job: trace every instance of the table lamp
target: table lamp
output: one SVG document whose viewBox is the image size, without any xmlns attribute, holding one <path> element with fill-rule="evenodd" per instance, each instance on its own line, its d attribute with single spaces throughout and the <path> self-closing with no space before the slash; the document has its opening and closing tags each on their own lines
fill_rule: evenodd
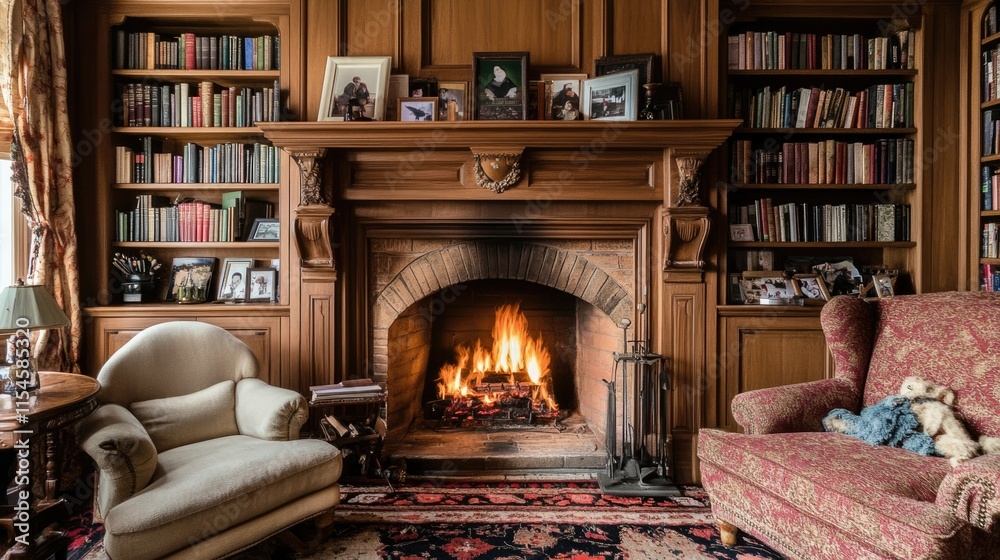
<svg viewBox="0 0 1000 560">
<path fill-rule="evenodd" d="M 45 288 L 39 285 L 26 285 L 19 279 L 17 285 L 4 288 L 0 294 L 0 334 L 11 334 L 7 349 L 8 359 L 11 363 L 10 375 L 12 383 L 27 382 L 23 389 L 31 391 L 39 388 L 39 376 L 30 344 L 30 330 L 35 329 L 49 329 L 58 328 L 68 325 L 70 321 L 64 312 Z"/>
</svg>

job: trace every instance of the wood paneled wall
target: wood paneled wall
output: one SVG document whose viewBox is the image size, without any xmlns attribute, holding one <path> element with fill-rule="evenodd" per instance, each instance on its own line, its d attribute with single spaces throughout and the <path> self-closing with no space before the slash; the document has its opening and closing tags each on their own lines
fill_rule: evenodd
<svg viewBox="0 0 1000 560">
<path fill-rule="evenodd" d="M 660 77 L 681 82 L 688 115 L 695 118 L 714 116 L 709 108 L 717 107 L 718 0 L 506 0 L 502 2 L 459 0 L 305 0 L 305 108 L 301 111 L 302 119 L 313 120 L 318 112 L 326 56 L 392 56 L 392 72 L 448 80 L 472 80 L 472 53 L 494 51 L 529 51 L 530 57 L 529 77 L 536 80 L 541 73 L 593 73 L 594 59 L 603 55 L 653 53 L 659 55 Z"/>
</svg>

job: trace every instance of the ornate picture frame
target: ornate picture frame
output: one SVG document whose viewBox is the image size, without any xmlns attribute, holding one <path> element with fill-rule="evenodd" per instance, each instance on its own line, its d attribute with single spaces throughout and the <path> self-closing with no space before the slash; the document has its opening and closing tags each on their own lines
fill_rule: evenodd
<svg viewBox="0 0 1000 560">
<path fill-rule="evenodd" d="M 327 58 L 327 63 L 317 121 L 368 120 L 384 120 L 391 57 L 336 57 L 332 56 Z"/>
<path fill-rule="evenodd" d="M 528 120 L 528 106 L 529 86 L 527 73 L 529 54 L 525 52 L 473 52 L 473 84 L 471 97 L 474 103 L 473 110 L 473 120 Z"/>
</svg>

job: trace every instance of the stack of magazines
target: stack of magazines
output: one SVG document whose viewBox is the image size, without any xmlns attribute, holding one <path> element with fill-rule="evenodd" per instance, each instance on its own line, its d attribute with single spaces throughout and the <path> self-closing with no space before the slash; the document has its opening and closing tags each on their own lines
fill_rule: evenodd
<svg viewBox="0 0 1000 560">
<path fill-rule="evenodd" d="M 364 402 L 385 397 L 384 388 L 368 378 L 360 379 L 345 380 L 339 383 L 326 385 L 312 386 L 310 388 L 312 394 L 310 402 L 314 404 L 319 403 L 341 403 Z"/>
</svg>

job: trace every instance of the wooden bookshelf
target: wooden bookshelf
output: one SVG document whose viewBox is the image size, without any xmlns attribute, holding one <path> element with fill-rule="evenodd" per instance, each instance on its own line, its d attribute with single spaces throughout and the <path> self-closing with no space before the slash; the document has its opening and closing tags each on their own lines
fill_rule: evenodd
<svg viewBox="0 0 1000 560">
<path fill-rule="evenodd" d="M 997 284 L 996 277 L 1000 275 L 1000 259 L 987 257 L 987 228 L 1000 224 L 1000 208 L 996 204 L 996 191 L 1000 186 L 1000 155 L 987 148 L 994 127 L 989 124 L 1000 119 L 1000 81 L 997 77 L 1000 70 L 997 63 L 1000 52 L 1000 25 L 997 21 L 1000 5 L 995 1 L 984 1 L 967 3 L 963 20 L 968 26 L 963 32 L 973 47 L 969 57 L 970 67 L 968 71 L 969 107 L 979 109 L 969 111 L 970 117 L 968 153 L 970 154 L 969 185 L 969 262 L 969 289 L 992 291 Z M 990 246 L 1000 245 L 1000 240 L 995 235 Z"/>
</svg>

